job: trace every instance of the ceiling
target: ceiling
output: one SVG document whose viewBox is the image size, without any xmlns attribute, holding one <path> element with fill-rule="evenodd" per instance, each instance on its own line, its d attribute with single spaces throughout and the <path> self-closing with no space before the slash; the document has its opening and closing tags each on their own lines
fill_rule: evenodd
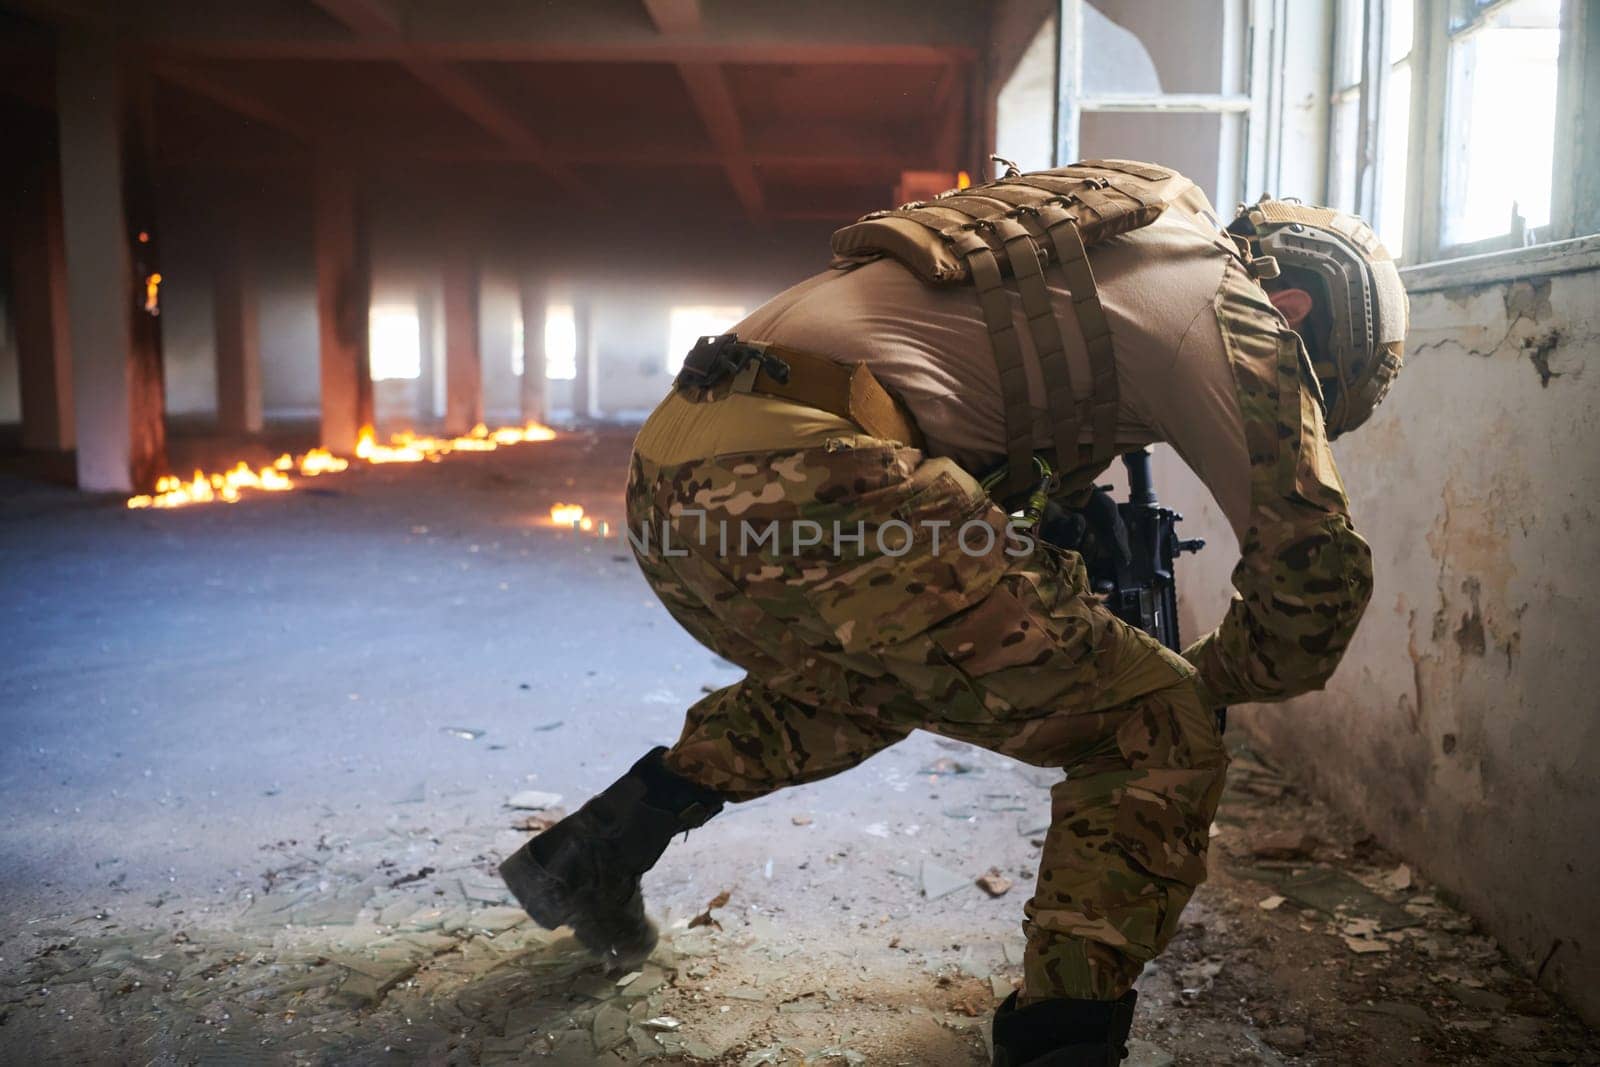
<svg viewBox="0 0 1600 1067">
<path fill-rule="evenodd" d="M 0 0 L 11 95 L 49 105 L 51 44 L 57 34 L 90 33 L 115 37 L 134 69 L 150 72 L 156 165 L 189 170 L 292 167 L 329 153 L 383 175 L 468 173 L 541 194 L 577 210 L 644 196 L 647 203 L 758 228 L 788 221 L 840 222 L 887 203 L 902 170 L 954 170 L 965 165 L 975 61 L 982 50 L 983 6 L 962 0 L 778 2 L 774 0 L 583 0 L 459 3 L 436 0 L 236 0 L 225 5 L 181 0 L 64 0 L 58 3 Z"/>
</svg>

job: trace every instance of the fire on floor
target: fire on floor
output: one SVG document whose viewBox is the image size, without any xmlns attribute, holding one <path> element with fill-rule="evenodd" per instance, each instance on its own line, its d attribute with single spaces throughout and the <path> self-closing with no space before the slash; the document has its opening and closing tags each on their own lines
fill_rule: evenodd
<svg viewBox="0 0 1600 1067">
<path fill-rule="evenodd" d="M 346 471 L 351 461 L 322 448 L 314 448 L 297 457 L 285 452 L 270 465 L 254 470 L 243 460 L 220 474 L 196 470 L 189 481 L 170 474 L 158 479 L 154 493 L 131 496 L 126 505 L 129 509 L 172 508 L 211 502 L 236 503 L 246 491 L 283 492 L 296 487 L 289 475 L 296 472 L 307 478 Z M 408 430 L 392 434 L 387 444 L 379 443 L 374 428 L 366 425 L 360 432 L 354 459 L 369 464 L 436 462 L 453 452 L 484 452 L 522 443 L 553 441 L 557 435 L 551 428 L 535 421 L 523 425 L 493 428 L 479 422 L 467 435 L 448 437 L 415 434 Z"/>
</svg>

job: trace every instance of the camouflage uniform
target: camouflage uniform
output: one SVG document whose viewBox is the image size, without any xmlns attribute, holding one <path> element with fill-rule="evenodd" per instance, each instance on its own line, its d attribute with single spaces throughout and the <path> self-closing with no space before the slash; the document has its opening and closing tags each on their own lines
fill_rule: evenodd
<svg viewBox="0 0 1600 1067">
<path fill-rule="evenodd" d="M 1253 520 L 1237 578 L 1240 593 L 1221 629 L 1190 650 L 1201 671 L 1111 615 L 1090 591 L 1080 558 L 1044 545 L 1018 558 L 1002 513 L 955 463 L 889 442 L 844 436 L 820 445 L 662 464 L 635 453 L 627 493 L 630 535 L 643 572 L 672 615 L 702 643 L 746 669 L 748 677 L 695 703 L 666 762 L 679 774 L 740 801 L 844 771 L 920 728 L 1069 774 L 1055 787 L 1036 893 L 1026 908 L 1025 996 L 1117 998 L 1174 934 L 1180 912 L 1205 874 L 1207 840 L 1228 763 L 1212 710 L 1224 701 L 1286 695 L 1319 683 L 1336 664 L 1371 589 L 1366 547 L 1350 528 L 1301 345 L 1242 271 L 1231 270 L 1216 299 L 1236 379 L 1250 455 Z M 810 520 L 816 545 L 756 543 L 775 521 L 783 538 L 797 520 Z M 967 553 L 953 542 L 965 523 L 968 530 Z M 1068 484 L 1084 484 L 1097 472 L 1080 470 Z"/>
<path fill-rule="evenodd" d="M 1232 363 L 1250 462 L 1250 519 L 1232 581 L 1237 592 L 1219 628 L 1184 651 L 1186 660 L 1198 666 L 1207 701 L 1215 706 L 1285 699 L 1323 686 L 1341 660 L 1372 592 L 1371 550 L 1350 524 L 1346 494 L 1326 438 L 1317 380 L 1300 338 L 1279 321 L 1264 292 L 1239 270 L 1230 268 L 1216 299 L 1217 316 Z"/>
</svg>

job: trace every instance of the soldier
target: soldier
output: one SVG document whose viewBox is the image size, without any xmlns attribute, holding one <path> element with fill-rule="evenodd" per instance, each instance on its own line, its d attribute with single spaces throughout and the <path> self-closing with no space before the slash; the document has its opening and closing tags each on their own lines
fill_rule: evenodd
<svg viewBox="0 0 1600 1067">
<path fill-rule="evenodd" d="M 835 267 L 782 293 L 721 338 L 703 339 L 636 440 L 627 490 L 630 535 L 644 575 L 681 626 L 748 675 L 693 705 L 677 744 L 648 753 L 619 781 L 506 861 L 501 873 L 529 913 L 547 928 L 569 923 L 582 943 L 623 963 L 649 953 L 657 934 L 644 913 L 639 883 L 673 835 L 700 826 L 725 805 L 838 773 L 921 728 L 1069 774 L 1052 789 L 1053 815 L 1027 916 L 1023 990 L 1000 1006 L 994 1025 L 995 1064 L 1117 1064 L 1125 1054 L 1138 974 L 1168 941 L 1205 870 L 1207 839 L 1228 764 L 1215 712 L 1231 703 L 1284 699 L 1323 686 L 1346 649 L 1371 592 L 1370 550 L 1354 530 L 1327 440 L 1364 422 L 1398 371 L 1408 309 L 1393 261 L 1359 218 L 1267 197 L 1222 229 L 1203 193 L 1163 166 L 1100 160 L 998 181 L 867 217 L 834 235 Z M 1219 626 L 1178 656 L 1112 615 L 1089 589 L 1080 557 L 1031 538 L 1027 526 L 1045 495 L 1078 503 L 1115 455 L 1167 441 L 1207 485 L 1240 542 L 1234 598 Z"/>
</svg>

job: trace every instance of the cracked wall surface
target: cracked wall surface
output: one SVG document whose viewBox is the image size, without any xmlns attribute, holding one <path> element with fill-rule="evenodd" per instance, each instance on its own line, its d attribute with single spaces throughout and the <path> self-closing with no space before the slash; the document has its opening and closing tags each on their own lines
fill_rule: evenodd
<svg viewBox="0 0 1600 1067">
<path fill-rule="evenodd" d="M 1334 446 L 1351 497 L 1355 523 L 1374 547 L 1377 585 L 1370 609 L 1348 657 L 1325 691 L 1279 706 L 1242 709 L 1232 721 L 1456 895 L 1526 967 L 1592 1021 L 1600 1018 L 1600 912 L 1590 906 L 1600 865 L 1600 685 L 1589 676 L 1600 619 L 1595 597 L 1600 551 L 1600 454 L 1595 429 L 1600 393 L 1600 270 L 1414 293 L 1405 371 L 1368 425 Z M 1168 453 L 1157 460 L 1158 488 L 1186 517 L 1184 536 L 1206 536 L 1212 547 L 1180 564 L 1185 633 L 1197 634 L 1220 618 L 1237 554 L 1225 521 L 1191 475 Z"/>
</svg>

